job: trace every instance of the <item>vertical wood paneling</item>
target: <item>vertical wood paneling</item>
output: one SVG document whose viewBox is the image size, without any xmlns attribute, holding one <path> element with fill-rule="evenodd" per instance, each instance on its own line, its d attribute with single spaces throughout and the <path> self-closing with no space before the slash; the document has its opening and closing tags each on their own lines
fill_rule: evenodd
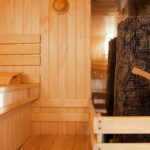
<svg viewBox="0 0 150 150">
<path fill-rule="evenodd" d="M 0 116 L 0 135 L 4 135 L 4 121 L 3 116 Z M 1 149 L 5 150 L 4 144 L 4 140 L 3 136 L 0 136 L 0 145 Z"/>
<path fill-rule="evenodd" d="M 6 12 L 7 4 L 6 6 L 7 2 L 6 0 L 0 0 L 0 11 L 1 9 L 0 18 L 1 18 L 0 25 L 0 33 L 3 34 L 7 34 L 5 33 L 6 27 Z"/>
<path fill-rule="evenodd" d="M 15 33 L 17 34 L 21 34 L 22 33 L 22 29 L 23 25 L 22 26 L 23 22 L 22 20 L 24 19 L 22 18 L 23 14 L 23 0 L 15 0 Z"/>
<path fill-rule="evenodd" d="M 31 136 L 31 132 L 26 132 L 32 130 L 27 128 L 31 128 L 31 121 L 29 113 L 31 114 L 30 110 L 31 110 L 31 104 L 24 106 L 18 109 L 19 110 L 14 110 L 11 112 L 7 113 L 0 117 L 0 135 L 1 133 L 0 140 L 0 145 L 2 150 L 16 150 Z"/>
<path fill-rule="evenodd" d="M 14 11 L 15 13 L 14 8 L 14 3 L 15 5 L 14 0 L 6 0 L 7 2 L 7 6 L 6 11 L 7 9 L 6 14 L 6 19 L 7 17 L 6 22 L 6 27 L 7 31 L 6 29 L 6 34 L 13 34 L 14 32 L 14 24 L 15 26 L 14 22 L 15 18 L 14 20 Z"/>
<path fill-rule="evenodd" d="M 52 0 L 50 2 L 49 10 L 50 9 L 49 15 L 50 13 L 49 22 L 49 59 L 48 57 L 49 61 L 49 97 L 54 98 L 52 97 L 57 97 L 58 95 L 58 29 L 57 31 L 58 27 L 58 16 L 54 10 L 52 8 L 53 3 L 52 5 L 53 0 L 52 2 Z"/>
<path fill-rule="evenodd" d="M 66 60 L 67 50 L 67 26 L 66 21 L 67 17 L 65 13 L 64 15 L 59 15 L 58 18 L 58 30 L 57 28 L 58 32 L 58 57 L 57 55 L 58 59 L 58 80 L 57 78 L 58 82 L 58 97 L 63 98 L 67 97 L 66 96 L 66 86 L 67 76 L 66 72 L 67 73 L 66 67 L 67 63 L 66 65 L 67 59 Z"/>
<path fill-rule="evenodd" d="M 82 0 L 76 0 L 77 6 L 76 10 L 77 12 L 76 11 L 77 15 L 76 13 L 77 20 L 76 25 L 77 29 L 76 33 L 77 31 L 76 47 L 77 45 L 76 50 L 76 96 L 80 98 L 86 97 L 85 96 L 85 74 L 86 76 L 85 69 L 85 58 L 86 60 L 85 55 L 85 25 L 84 27 L 85 17 L 84 7 L 85 5 L 84 0 L 80 1 Z"/>
<path fill-rule="evenodd" d="M 6 67 L 0 66 L 0 71 L 10 71 L 25 72 L 23 73 L 33 76 L 38 74 L 41 78 L 41 99 L 43 98 L 49 99 L 53 98 L 66 99 L 71 98 L 75 99 L 82 98 L 90 98 L 90 30 L 90 0 L 69 0 L 69 8 L 68 12 L 60 15 L 55 12 L 52 7 L 53 0 L 0 0 L 0 34 L 41 34 L 41 66 L 8 66 Z M 78 122 L 44 122 L 33 122 L 32 127 L 33 133 L 40 134 L 72 134 L 85 133 L 86 123 Z M 46 111 L 49 113 L 58 113 L 58 115 L 63 112 L 68 113 L 79 113 L 83 112 L 77 108 L 44 108 L 38 107 L 33 109 L 38 111 L 33 113 L 43 113 Z M 21 117 L 18 112 L 16 117 L 12 117 L 17 119 L 14 124 L 18 124 L 20 119 L 29 116 L 23 112 Z M 20 139 L 26 138 L 22 136 L 22 131 L 18 131 L 14 133 L 18 134 L 17 140 L 19 144 L 22 140 Z M 30 131 L 26 130 L 30 128 L 25 125 L 21 125 L 21 127 L 26 129 L 25 133 L 32 132 Z"/>
<path fill-rule="evenodd" d="M 49 0 L 41 0 L 40 6 L 41 4 L 40 11 L 41 9 L 40 14 L 41 18 L 40 19 L 41 37 L 41 59 L 42 57 L 41 62 L 41 77 L 42 75 L 41 82 L 41 96 L 45 98 L 47 98 L 49 95 L 49 83 L 48 81 L 49 77 L 48 79 L 49 73 L 48 71 L 49 67 L 49 60 L 48 62 L 49 54 L 49 38 L 48 40 L 49 36 Z"/>
<path fill-rule="evenodd" d="M 90 54 L 91 50 L 91 4 L 90 6 L 91 0 L 85 0 L 85 14 L 89 17 L 85 17 L 85 42 L 86 43 L 85 46 L 85 52 L 86 50 L 85 59 L 86 57 L 85 62 L 85 67 L 86 71 L 84 72 L 86 72 L 85 77 L 85 94 L 87 98 L 91 98 L 91 52 Z"/>
<path fill-rule="evenodd" d="M 31 135 L 32 134 L 31 129 L 31 112 L 32 104 L 30 103 L 11 110 L 6 113 L 0 115 L 0 149 L 5 150 L 17 150 Z M 4 101 L 7 101 L 11 99 L 11 104 L 15 103 L 22 100 L 29 98 L 35 95 L 37 95 L 39 94 L 38 90 L 39 91 L 38 87 L 33 88 L 25 89 L 13 90 L 8 92 L 8 91 L 2 94 L 6 95 Z M 1 111 L 2 113 L 2 110 Z"/>
<path fill-rule="evenodd" d="M 32 15 L 31 10 L 32 6 L 31 3 L 32 5 L 31 0 L 24 0 L 23 5 L 24 6 L 23 9 L 23 33 L 26 34 L 30 34 L 31 32 L 31 20 L 32 22 L 31 18 L 32 20 Z"/>
<path fill-rule="evenodd" d="M 67 97 L 74 98 L 76 95 L 76 1 L 69 0 L 69 10 L 67 16 L 67 25 L 68 23 L 67 30 Z"/>
</svg>

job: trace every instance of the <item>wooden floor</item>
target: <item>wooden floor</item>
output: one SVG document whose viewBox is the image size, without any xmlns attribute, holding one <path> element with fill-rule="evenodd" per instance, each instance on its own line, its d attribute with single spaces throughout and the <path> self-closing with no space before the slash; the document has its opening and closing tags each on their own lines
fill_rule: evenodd
<svg viewBox="0 0 150 150">
<path fill-rule="evenodd" d="M 31 137 L 27 142 L 20 150 L 92 150 L 90 142 L 90 137 L 86 135 L 55 135 L 51 136 L 43 135 L 41 136 L 35 135 Z"/>
</svg>

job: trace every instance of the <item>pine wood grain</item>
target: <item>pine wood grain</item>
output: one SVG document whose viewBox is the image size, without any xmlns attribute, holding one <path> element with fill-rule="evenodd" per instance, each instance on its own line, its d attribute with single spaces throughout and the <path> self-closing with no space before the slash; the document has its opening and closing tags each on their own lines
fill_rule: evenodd
<svg viewBox="0 0 150 150">
<path fill-rule="evenodd" d="M 38 135 L 34 135 L 26 142 L 21 149 L 22 150 L 38 150 L 36 149 L 45 150 L 49 150 L 47 149 L 56 150 L 91 150 L 91 146 L 89 140 L 90 139 L 89 136 L 79 135 L 53 135 L 49 136 L 45 135 L 40 136 Z"/>
</svg>

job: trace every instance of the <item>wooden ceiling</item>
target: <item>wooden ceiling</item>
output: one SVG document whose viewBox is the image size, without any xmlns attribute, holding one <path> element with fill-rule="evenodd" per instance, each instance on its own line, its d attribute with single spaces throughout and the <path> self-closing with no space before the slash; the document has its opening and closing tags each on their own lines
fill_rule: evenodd
<svg viewBox="0 0 150 150">
<path fill-rule="evenodd" d="M 101 61 L 101 59 L 107 59 L 107 57 L 105 57 L 107 54 L 107 49 L 106 51 L 107 46 L 106 45 L 109 40 L 117 35 L 117 25 L 121 20 L 121 18 L 119 14 L 118 4 L 118 0 L 93 0 L 91 1 L 92 5 L 92 25 L 91 23 L 92 29 L 92 61 Z"/>
</svg>

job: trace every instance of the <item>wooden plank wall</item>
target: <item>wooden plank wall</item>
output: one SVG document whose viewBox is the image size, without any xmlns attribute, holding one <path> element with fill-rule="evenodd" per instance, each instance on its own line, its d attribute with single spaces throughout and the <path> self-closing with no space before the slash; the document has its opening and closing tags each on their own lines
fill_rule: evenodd
<svg viewBox="0 0 150 150">
<path fill-rule="evenodd" d="M 53 10 L 52 5 L 53 0 L 0 0 L 0 35 L 25 34 L 41 34 L 41 62 L 40 66 L 26 65 L 22 66 L 22 65 L 5 66 L 0 66 L 0 71 L 20 71 L 33 76 L 41 76 L 41 98 L 39 103 L 33 106 L 32 121 L 33 119 L 33 131 L 37 134 L 57 134 L 86 133 L 87 129 L 88 112 L 87 105 L 87 100 L 91 97 L 90 86 L 90 22 L 90 0 L 69 0 L 69 9 L 67 13 L 59 15 Z M 74 119 L 70 118 L 73 114 Z M 78 105 L 75 104 L 76 100 Z M 63 115 L 59 115 L 63 113 Z"/>
</svg>

